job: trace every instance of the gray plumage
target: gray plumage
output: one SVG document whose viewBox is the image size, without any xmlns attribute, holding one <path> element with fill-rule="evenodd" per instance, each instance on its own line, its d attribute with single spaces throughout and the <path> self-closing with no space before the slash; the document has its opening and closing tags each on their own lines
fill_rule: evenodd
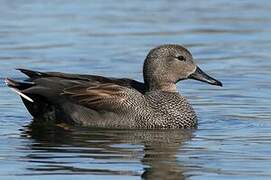
<svg viewBox="0 0 271 180">
<path fill-rule="evenodd" d="M 36 121 L 47 121 L 57 123 L 63 123 L 85 126 L 108 128 L 143 128 L 147 129 L 162 128 L 189 128 L 197 126 L 197 119 L 196 114 L 191 106 L 184 97 L 177 92 L 176 83 L 181 80 L 190 78 L 195 79 L 216 85 L 222 86 L 221 82 L 217 81 L 206 74 L 197 67 L 194 62 L 191 53 L 183 47 L 179 45 L 162 45 L 151 50 L 145 60 L 143 69 L 144 83 L 125 78 L 120 79 L 91 75 L 70 74 L 54 72 L 40 72 L 23 69 L 18 69 L 30 78 L 23 82 L 18 82 L 7 78 L 5 83 L 21 96 L 25 105 Z"/>
</svg>

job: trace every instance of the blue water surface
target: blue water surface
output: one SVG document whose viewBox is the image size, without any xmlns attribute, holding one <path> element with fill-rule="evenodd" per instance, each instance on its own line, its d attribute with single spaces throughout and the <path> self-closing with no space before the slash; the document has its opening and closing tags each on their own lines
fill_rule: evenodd
<svg viewBox="0 0 271 180">
<path fill-rule="evenodd" d="M 35 0 L 1 0 L 0 5 L 0 151 L 0 179 L 79 179 L 189 179 L 193 180 L 232 179 L 271 179 L 271 50 L 271 0 L 251 0 L 237 1 L 217 0 L 195 1 L 161 0 L 157 1 L 99 0 L 55 0 L 51 1 Z M 210 74 L 223 82 L 224 88 L 212 86 L 191 80 L 187 80 L 178 84 L 178 89 L 193 105 L 199 117 L 199 126 L 197 130 L 106 130 L 86 128 L 36 127 L 31 124 L 32 118 L 26 110 L 18 96 L 8 89 L 2 81 L 8 76 L 21 81 L 25 77 L 14 68 L 28 68 L 44 71 L 60 71 L 78 73 L 88 73 L 119 77 L 125 77 L 142 80 L 142 64 L 147 53 L 151 48 L 166 43 L 182 44 L 190 50 L 200 67 Z"/>
</svg>

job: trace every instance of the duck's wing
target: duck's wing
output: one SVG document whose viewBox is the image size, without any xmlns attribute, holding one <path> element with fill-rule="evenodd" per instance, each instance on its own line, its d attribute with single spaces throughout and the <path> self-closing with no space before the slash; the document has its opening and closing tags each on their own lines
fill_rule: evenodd
<svg viewBox="0 0 271 180">
<path fill-rule="evenodd" d="M 143 101 L 145 96 L 141 93 L 144 92 L 144 84 L 130 79 L 119 79 L 88 75 L 78 75 L 58 73 L 47 73 L 28 70 L 20 70 L 30 77 L 27 80 L 22 82 L 18 82 L 10 79 L 6 79 L 6 84 L 14 91 L 21 96 L 29 112 L 35 117 L 41 116 L 43 114 L 47 114 L 42 116 L 43 118 L 48 115 L 48 117 L 53 118 L 51 114 L 51 108 L 54 112 L 58 111 L 58 107 L 64 107 L 65 104 L 76 104 L 94 110 L 101 112 L 106 111 L 125 111 L 134 103 Z"/>
<path fill-rule="evenodd" d="M 128 88 L 132 88 L 144 94 L 146 92 L 146 88 L 144 84 L 144 83 L 136 81 L 136 80 L 125 78 L 119 78 L 105 77 L 96 75 L 76 74 L 65 73 L 55 72 L 42 72 L 25 69 L 16 69 L 19 70 L 23 73 L 29 77 L 30 78 L 26 81 L 34 81 L 40 78 L 44 78 L 55 77 L 60 78 L 64 80 L 70 80 L 79 81 L 92 82 L 106 83 L 117 84 L 115 85 L 123 86 Z"/>
<path fill-rule="evenodd" d="M 139 91 L 123 86 L 118 85 L 113 83 L 108 83 L 92 82 L 90 83 L 85 83 L 80 85 L 76 85 L 72 87 L 64 89 L 61 95 L 65 96 L 73 101 L 77 104 L 81 105 L 85 107 L 99 111 L 116 111 L 120 112 L 123 111 L 127 111 L 133 103 L 144 101 L 144 96 Z"/>
</svg>

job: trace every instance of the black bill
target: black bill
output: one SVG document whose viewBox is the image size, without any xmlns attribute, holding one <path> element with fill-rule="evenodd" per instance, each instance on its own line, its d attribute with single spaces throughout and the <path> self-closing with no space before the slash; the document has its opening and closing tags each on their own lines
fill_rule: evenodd
<svg viewBox="0 0 271 180">
<path fill-rule="evenodd" d="M 204 72 L 198 67 L 197 67 L 194 73 L 193 73 L 188 77 L 191 79 L 193 79 L 208 83 L 213 85 L 222 86 L 222 83 L 219 81 L 211 77 Z"/>
</svg>

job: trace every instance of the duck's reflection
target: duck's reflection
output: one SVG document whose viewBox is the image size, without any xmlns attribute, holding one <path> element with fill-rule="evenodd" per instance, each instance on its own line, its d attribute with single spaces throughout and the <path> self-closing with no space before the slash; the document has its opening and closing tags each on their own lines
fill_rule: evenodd
<svg viewBox="0 0 271 180">
<path fill-rule="evenodd" d="M 193 132 L 192 130 L 118 130 L 96 129 L 83 128 L 58 126 L 54 126 L 31 124 L 23 130 L 22 136 L 32 140 L 28 147 L 31 149 L 26 157 L 27 161 L 31 162 L 31 166 L 27 170 L 48 174 L 66 173 L 77 174 L 91 174 L 141 176 L 144 179 L 184 179 L 184 167 L 177 160 L 176 156 L 183 143 L 191 139 Z"/>
</svg>

